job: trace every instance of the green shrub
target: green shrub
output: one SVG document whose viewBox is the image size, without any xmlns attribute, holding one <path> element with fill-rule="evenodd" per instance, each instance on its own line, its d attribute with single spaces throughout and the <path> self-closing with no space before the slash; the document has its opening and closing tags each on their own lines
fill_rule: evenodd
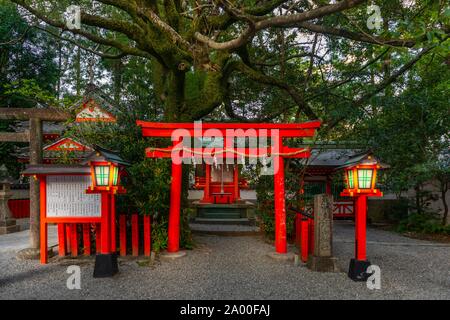
<svg viewBox="0 0 450 320">
<path fill-rule="evenodd" d="M 398 232 L 413 232 L 431 234 L 446 234 L 450 235 L 450 226 L 444 226 L 437 215 L 432 213 L 424 213 L 420 214 L 416 213 L 412 213 L 406 219 L 401 220 L 397 228 Z"/>
</svg>

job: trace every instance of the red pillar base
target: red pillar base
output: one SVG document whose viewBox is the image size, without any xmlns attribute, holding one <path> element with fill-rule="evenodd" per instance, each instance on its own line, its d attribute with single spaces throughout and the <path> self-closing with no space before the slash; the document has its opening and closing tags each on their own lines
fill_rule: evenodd
<svg viewBox="0 0 450 320">
<path fill-rule="evenodd" d="M 349 279 L 350 277 L 353 281 L 362 282 L 366 282 L 368 278 L 369 278 L 371 274 L 368 274 L 367 271 L 368 267 L 372 264 L 367 260 L 363 261 L 354 259 L 351 259 L 348 273 Z"/>
</svg>

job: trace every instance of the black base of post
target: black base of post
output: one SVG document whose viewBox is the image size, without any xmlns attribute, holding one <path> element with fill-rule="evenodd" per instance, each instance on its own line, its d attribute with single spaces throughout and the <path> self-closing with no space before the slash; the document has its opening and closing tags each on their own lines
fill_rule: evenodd
<svg viewBox="0 0 450 320">
<path fill-rule="evenodd" d="M 368 261 L 364 261 L 353 259 L 350 262 L 350 264 L 348 274 L 349 278 L 353 279 L 351 280 L 357 281 L 366 282 L 368 278 L 369 278 L 371 274 L 368 274 L 367 271 L 368 267 L 372 264 Z"/>
<path fill-rule="evenodd" d="M 117 254 L 113 253 L 111 254 L 96 254 L 94 273 L 93 277 L 96 278 L 102 278 L 113 277 L 117 272 L 118 274 L 118 267 Z"/>
</svg>

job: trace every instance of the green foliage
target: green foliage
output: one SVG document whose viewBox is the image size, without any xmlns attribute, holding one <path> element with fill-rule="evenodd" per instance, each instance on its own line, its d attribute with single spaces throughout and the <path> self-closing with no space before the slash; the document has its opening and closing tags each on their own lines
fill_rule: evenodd
<svg viewBox="0 0 450 320">
<path fill-rule="evenodd" d="M 432 214 L 423 214 L 413 213 L 399 223 L 396 231 L 403 232 L 414 232 L 428 234 L 446 234 L 450 235 L 450 226 L 444 226 L 436 215 Z"/>
</svg>

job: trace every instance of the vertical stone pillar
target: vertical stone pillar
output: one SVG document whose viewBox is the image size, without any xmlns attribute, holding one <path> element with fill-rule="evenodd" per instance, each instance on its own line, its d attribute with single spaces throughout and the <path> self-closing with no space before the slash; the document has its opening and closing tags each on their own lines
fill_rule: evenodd
<svg viewBox="0 0 450 320">
<path fill-rule="evenodd" d="M 12 233 L 20 231 L 20 226 L 16 225 L 16 220 L 12 218 L 12 215 L 9 209 L 8 204 L 8 200 L 11 198 L 12 194 L 10 190 L 10 183 L 0 183 L 0 235 L 5 234 Z"/>
<path fill-rule="evenodd" d="M 333 199 L 332 195 L 323 194 L 314 196 L 314 252 L 310 257 L 307 264 L 308 268 L 314 271 L 323 272 L 338 272 L 337 259 L 333 255 L 332 243 L 333 223 Z"/>
</svg>

